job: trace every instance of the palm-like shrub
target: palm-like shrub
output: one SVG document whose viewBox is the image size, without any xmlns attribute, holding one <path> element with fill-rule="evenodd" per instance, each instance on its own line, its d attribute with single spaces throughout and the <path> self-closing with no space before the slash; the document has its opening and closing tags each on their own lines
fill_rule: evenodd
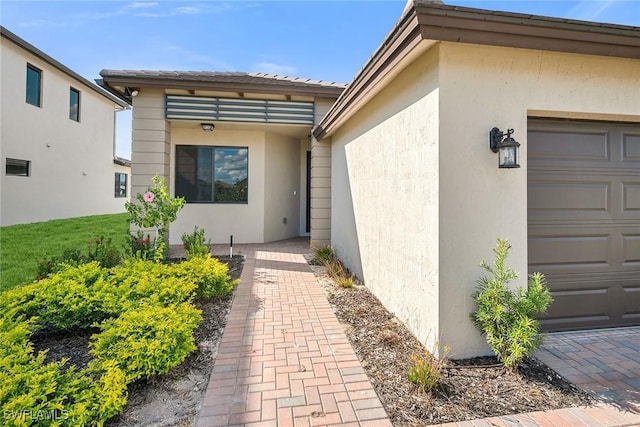
<svg viewBox="0 0 640 427">
<path fill-rule="evenodd" d="M 489 345 L 503 365 L 512 370 L 525 358 L 542 344 L 544 337 L 540 332 L 539 322 L 533 317 L 537 314 L 544 313 L 552 301 L 551 296 L 544 277 L 541 273 L 534 273 L 529 276 L 527 289 L 519 288 L 513 291 L 506 285 L 519 276 L 517 272 L 504 264 L 511 246 L 506 239 L 498 239 L 497 246 L 493 250 L 496 256 L 492 266 L 483 261 L 479 264 L 490 275 L 481 277 L 477 282 L 478 286 L 474 296 L 477 306 L 476 312 L 472 313 L 472 318 L 477 326 L 486 338 Z"/>
</svg>

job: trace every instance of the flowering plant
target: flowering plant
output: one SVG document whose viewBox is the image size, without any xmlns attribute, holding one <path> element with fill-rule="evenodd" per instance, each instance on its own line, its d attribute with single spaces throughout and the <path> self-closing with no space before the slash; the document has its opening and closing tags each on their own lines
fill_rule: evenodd
<svg viewBox="0 0 640 427">
<path fill-rule="evenodd" d="M 157 175 L 152 178 L 153 186 L 148 188 L 144 194 L 137 193 L 136 197 L 136 201 L 128 202 L 124 205 L 129 214 L 129 222 L 141 228 L 154 228 L 156 232 L 155 246 L 156 252 L 160 251 L 164 254 L 166 247 L 169 224 L 175 220 L 179 211 L 184 206 L 185 202 L 183 197 L 175 198 L 170 197 L 164 178 Z"/>
</svg>

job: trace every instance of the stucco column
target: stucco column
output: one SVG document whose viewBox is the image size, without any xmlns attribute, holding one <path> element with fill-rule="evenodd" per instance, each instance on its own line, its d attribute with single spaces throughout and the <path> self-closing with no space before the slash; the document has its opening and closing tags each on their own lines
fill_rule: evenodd
<svg viewBox="0 0 640 427">
<path fill-rule="evenodd" d="M 331 241 L 331 140 L 328 138 L 318 141 L 312 137 L 311 144 L 311 242 L 311 246 L 321 246 L 330 245 Z"/>
<path fill-rule="evenodd" d="M 165 118 L 165 100 L 163 91 L 146 89 L 142 88 L 138 96 L 133 98 L 132 128 L 132 158 L 131 181 L 131 195 L 133 200 L 138 193 L 144 193 L 148 187 L 152 185 L 152 178 L 156 175 L 163 177 L 169 186 L 170 163 L 171 129 L 170 124 Z"/>
</svg>

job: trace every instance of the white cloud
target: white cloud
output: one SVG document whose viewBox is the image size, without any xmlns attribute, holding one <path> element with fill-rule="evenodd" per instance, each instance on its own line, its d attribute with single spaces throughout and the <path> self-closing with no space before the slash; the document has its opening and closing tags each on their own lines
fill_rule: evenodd
<svg viewBox="0 0 640 427">
<path fill-rule="evenodd" d="M 198 14 L 202 12 L 202 10 L 196 7 L 178 7 L 173 10 L 173 13 L 181 15 L 186 14 Z"/>
<path fill-rule="evenodd" d="M 129 4 L 124 8 L 132 9 L 136 9 L 154 7 L 158 6 L 158 2 L 134 2 Z"/>
<path fill-rule="evenodd" d="M 253 65 L 253 72 L 259 72 L 287 76 L 291 76 L 296 74 L 297 68 L 293 66 L 268 62 L 261 62 Z"/>
</svg>

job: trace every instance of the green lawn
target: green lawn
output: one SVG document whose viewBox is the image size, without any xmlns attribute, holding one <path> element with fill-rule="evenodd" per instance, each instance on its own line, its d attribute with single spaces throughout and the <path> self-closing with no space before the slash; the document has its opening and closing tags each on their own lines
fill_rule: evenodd
<svg viewBox="0 0 640 427">
<path fill-rule="evenodd" d="M 59 256 L 66 248 L 77 248 L 86 253 L 88 246 L 88 242 L 95 237 L 100 235 L 112 238 L 114 246 L 118 248 L 124 248 L 129 225 L 127 213 L 82 217 L 29 224 L 0 227 L 0 291 L 6 290 L 33 281 L 37 273 L 37 260 L 54 256 Z"/>
</svg>

